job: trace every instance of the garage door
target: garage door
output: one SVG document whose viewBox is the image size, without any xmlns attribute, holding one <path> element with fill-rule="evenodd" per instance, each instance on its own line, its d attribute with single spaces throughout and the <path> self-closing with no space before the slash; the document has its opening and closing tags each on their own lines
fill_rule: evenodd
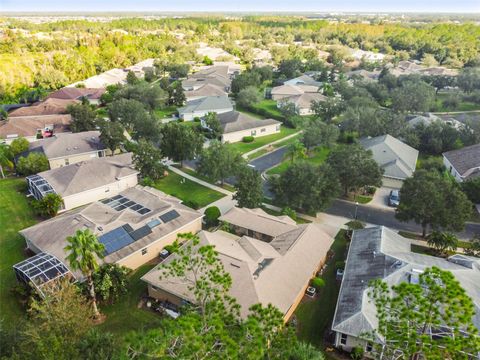
<svg viewBox="0 0 480 360">
<path fill-rule="evenodd" d="M 382 183 L 384 187 L 386 187 L 396 189 L 400 189 L 402 186 L 403 182 L 402 180 L 385 177 L 383 177 Z"/>
</svg>

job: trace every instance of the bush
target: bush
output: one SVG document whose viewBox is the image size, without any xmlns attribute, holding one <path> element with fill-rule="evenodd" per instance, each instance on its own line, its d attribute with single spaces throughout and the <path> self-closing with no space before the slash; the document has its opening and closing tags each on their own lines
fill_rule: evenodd
<svg viewBox="0 0 480 360">
<path fill-rule="evenodd" d="M 154 185 L 154 181 L 149 177 L 145 177 L 140 181 L 142 182 L 140 182 L 142 186 L 144 186 L 153 187 Z"/>
<path fill-rule="evenodd" d="M 129 269 L 123 266 L 116 264 L 105 264 L 99 268 L 99 270 L 94 273 L 93 278 L 97 296 L 104 302 L 114 303 L 123 293 L 124 295 L 127 291 Z"/>
<path fill-rule="evenodd" d="M 288 216 L 292 219 L 296 221 L 297 220 L 297 216 L 296 211 L 288 207 L 286 207 L 282 209 L 282 215 L 284 215 Z"/>
<path fill-rule="evenodd" d="M 207 226 L 211 227 L 212 226 L 216 226 L 218 223 L 218 219 L 221 215 L 221 213 L 218 207 L 214 206 L 213 206 L 206 209 L 204 215 L 205 213 L 205 219 Z"/>
<path fill-rule="evenodd" d="M 335 263 L 335 267 L 336 269 L 340 269 L 344 270 L 345 266 L 345 261 L 336 261 Z"/>
<path fill-rule="evenodd" d="M 319 290 L 325 286 L 325 282 L 322 278 L 316 277 L 311 281 L 312 286 L 318 290 Z"/>
<path fill-rule="evenodd" d="M 194 200 L 187 200 L 183 202 L 184 205 L 194 209 L 199 209 L 200 207 L 198 203 Z M 174 196 L 173 194 L 172 196 Z"/>
<path fill-rule="evenodd" d="M 28 140 L 22 137 L 13 140 L 10 145 L 10 149 L 13 155 L 15 156 L 19 154 L 28 150 L 29 148 L 29 144 Z"/>
<path fill-rule="evenodd" d="M 252 136 L 247 136 L 243 137 L 242 141 L 245 143 L 250 143 L 254 141 L 254 137 Z"/>
<path fill-rule="evenodd" d="M 364 354 L 364 349 L 361 347 L 357 346 L 352 349 L 351 354 L 352 359 L 357 360 L 359 360 L 363 358 Z"/>
<path fill-rule="evenodd" d="M 41 216 L 48 217 L 52 217 L 56 216 L 62 205 L 63 201 L 60 195 L 52 193 L 46 195 L 40 200 L 34 200 L 32 204 L 34 208 Z"/>
<path fill-rule="evenodd" d="M 194 117 L 193 121 L 196 122 L 201 122 L 201 119 L 198 117 Z"/>
<path fill-rule="evenodd" d="M 49 169 L 49 163 L 47 158 L 43 153 L 32 152 L 26 157 L 20 157 L 17 163 L 17 172 L 22 175 L 28 176 L 29 175 L 36 174 L 40 172 L 45 171 Z"/>
<path fill-rule="evenodd" d="M 363 223 L 357 220 L 354 220 L 347 223 L 345 224 L 348 226 L 349 230 L 357 230 L 364 229 L 365 227 Z"/>
</svg>

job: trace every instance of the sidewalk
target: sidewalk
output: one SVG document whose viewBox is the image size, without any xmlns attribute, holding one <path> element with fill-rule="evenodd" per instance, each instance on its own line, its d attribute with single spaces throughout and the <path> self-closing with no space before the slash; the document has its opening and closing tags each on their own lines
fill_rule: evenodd
<svg viewBox="0 0 480 360">
<path fill-rule="evenodd" d="M 174 172 L 190 180 L 198 183 L 206 187 L 224 194 L 227 195 L 232 196 L 234 193 L 215 185 L 214 185 L 202 180 L 188 174 L 177 168 L 170 165 L 167 165 L 169 170 Z"/>
<path fill-rule="evenodd" d="M 299 132 L 294 133 L 280 139 L 267 144 L 255 149 L 243 154 L 242 157 L 246 159 L 248 159 L 249 156 L 263 149 L 267 148 L 273 144 L 276 144 L 284 141 L 299 135 L 302 131 L 297 131 Z"/>
</svg>

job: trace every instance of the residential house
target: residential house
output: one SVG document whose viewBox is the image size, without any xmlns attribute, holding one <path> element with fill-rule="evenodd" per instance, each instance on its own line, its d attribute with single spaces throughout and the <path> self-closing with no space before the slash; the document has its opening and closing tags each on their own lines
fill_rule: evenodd
<svg viewBox="0 0 480 360">
<path fill-rule="evenodd" d="M 480 176 L 480 144 L 474 144 L 476 145 L 469 146 L 456 150 L 454 150 L 443 153 L 443 162 L 446 168 L 455 179 L 458 182 L 462 182 Z"/>
<path fill-rule="evenodd" d="M 243 113 L 235 111 L 223 113 L 218 115 L 222 130 L 222 141 L 232 143 L 242 141 L 244 137 L 250 136 L 259 137 L 269 135 L 280 132 L 281 128 L 281 122 L 273 119 L 257 119 Z"/>
<path fill-rule="evenodd" d="M 123 69 L 115 68 L 83 80 L 69 85 L 66 87 L 76 87 L 81 86 L 86 88 L 95 89 L 102 89 L 108 86 L 113 85 L 122 85 L 126 84 L 126 78 L 128 74 L 128 69 Z"/>
<path fill-rule="evenodd" d="M 83 99 L 87 99 L 90 104 L 97 105 L 99 104 L 101 95 L 107 90 L 100 88 L 93 89 L 89 88 L 65 87 L 63 88 L 51 93 L 47 98 L 47 99 L 51 98 L 55 99 L 70 100 L 77 100 L 81 101 Z"/>
<path fill-rule="evenodd" d="M 201 228 L 202 214 L 181 204 L 181 201 L 158 190 L 138 185 L 127 189 L 112 197 L 107 197 L 84 207 L 69 211 L 20 231 L 21 235 L 25 238 L 27 248 L 36 254 L 43 252 L 55 256 L 68 268 L 67 253 L 64 249 L 67 244 L 66 237 L 75 235 L 76 230 L 89 229 L 105 247 L 105 256 L 99 263 L 115 263 L 134 269 L 158 257 L 161 250 L 175 241 L 179 233 L 191 232 L 196 234 Z M 82 275 L 77 271 L 71 271 L 78 277 Z"/>
<path fill-rule="evenodd" d="M 316 76 L 320 73 L 318 72 L 308 72 L 300 76 L 283 82 L 284 85 L 305 85 L 321 87 L 322 86 L 322 82 L 316 80 Z"/>
<path fill-rule="evenodd" d="M 293 103 L 298 114 L 302 116 L 311 115 L 314 113 L 312 106 L 314 102 L 321 102 L 326 101 L 327 97 L 318 92 L 316 93 L 306 93 L 298 95 L 289 96 L 282 99 L 277 102 L 277 107 L 280 108 L 286 105 L 286 104 Z"/>
<path fill-rule="evenodd" d="M 300 95 L 307 93 L 318 93 L 320 89 L 318 86 L 310 85 L 280 85 L 282 86 L 273 87 L 271 91 L 271 95 L 272 99 L 276 101 L 293 96 Z"/>
<path fill-rule="evenodd" d="M 53 169 L 29 176 L 26 178 L 29 191 L 35 199 L 40 200 L 46 195 L 52 193 L 59 194 L 63 200 L 62 212 L 68 210 L 100 200 L 108 196 L 114 196 L 126 189 L 137 185 L 138 171 L 134 169 L 132 162 L 132 153 L 126 153 L 114 156 L 97 158 Z"/>
<path fill-rule="evenodd" d="M 432 113 L 426 113 L 422 115 L 412 115 L 407 118 L 407 125 L 414 128 L 415 127 L 421 125 L 425 126 L 429 126 L 435 123 L 445 124 L 453 127 L 458 130 L 464 129 L 465 125 L 461 122 L 451 117 L 446 118 L 440 117 Z"/>
<path fill-rule="evenodd" d="M 207 83 L 193 90 L 183 91 L 187 102 L 190 101 L 199 99 L 211 96 L 228 96 L 228 94 L 225 90 L 224 86 L 215 85 L 207 82 Z"/>
<path fill-rule="evenodd" d="M 239 61 L 238 57 L 232 55 L 221 48 L 213 47 L 211 47 L 204 43 L 199 43 L 200 47 L 196 49 L 197 54 L 203 57 L 207 57 L 212 60 L 219 60 L 228 59 L 236 61 Z"/>
<path fill-rule="evenodd" d="M 33 142 L 29 146 L 29 152 L 41 152 L 45 154 L 48 159 L 51 169 L 89 160 L 91 159 L 105 156 L 107 150 L 100 140 L 100 131 L 86 131 L 88 132 L 56 134 L 51 137 Z"/>
<path fill-rule="evenodd" d="M 231 80 L 234 75 L 229 71 L 230 67 L 227 65 L 223 65 L 221 66 L 212 66 L 198 71 L 190 75 L 187 79 L 182 81 L 182 86 L 186 92 L 187 91 L 197 90 L 204 86 L 208 84 L 217 86 L 227 92 L 230 90 Z"/>
<path fill-rule="evenodd" d="M 68 106 L 74 104 L 81 103 L 77 100 L 71 99 L 67 99 L 47 98 L 46 100 L 39 102 L 27 107 L 22 107 L 14 110 L 9 114 L 9 118 L 18 117 L 36 116 L 53 115 L 66 114 Z"/>
<path fill-rule="evenodd" d="M 33 116 L 11 117 L 6 120 L 0 121 L 0 142 L 2 141 L 9 144 L 15 139 L 22 137 L 26 139 L 30 142 L 33 142 L 39 139 L 50 137 L 54 135 L 63 133 L 70 132 L 71 116 L 67 114 L 63 115 L 53 115 Z"/>
<path fill-rule="evenodd" d="M 317 272 L 325 261 L 329 249 L 333 241 L 332 237 L 323 231 L 316 223 L 298 225 L 291 219 L 286 216 L 272 216 L 259 209 L 233 208 L 220 219 L 238 227 L 246 227 L 244 231 L 236 235 L 222 231 L 211 232 L 201 231 L 198 235 L 200 239 L 200 245 L 213 245 L 225 269 L 232 276 L 232 284 L 229 295 L 235 298 L 240 306 L 241 317 L 246 317 L 251 306 L 258 303 L 265 305 L 272 304 L 282 312 L 285 321 L 289 320 L 303 297 L 311 279 Z M 195 298 L 188 288 L 189 274 L 184 278 L 160 278 L 162 271 L 162 263 L 141 278 L 148 284 L 148 292 L 151 297 L 180 306 L 186 302 L 195 303 Z M 172 255 L 164 261 L 169 264 L 177 255 Z M 261 234 L 268 234 L 268 238 L 263 238 Z"/>
<path fill-rule="evenodd" d="M 427 67 L 423 66 L 416 62 L 410 61 L 401 61 L 395 66 L 390 66 L 389 72 L 395 76 L 408 75 L 414 74 L 427 75 L 439 75 L 454 76 L 458 75 L 458 71 L 453 69 L 449 69 L 444 67 Z"/>
<path fill-rule="evenodd" d="M 213 112 L 219 114 L 233 111 L 233 105 L 227 96 L 209 96 L 187 102 L 186 106 L 178 108 L 178 113 L 180 118 L 186 121 L 191 121 L 195 118 L 200 118 L 204 116 L 208 113 Z"/>
<path fill-rule="evenodd" d="M 351 56 L 356 60 L 363 60 L 371 62 L 381 61 L 385 59 L 386 55 L 381 53 L 377 53 L 370 51 L 366 51 L 359 49 L 352 49 L 351 52 Z"/>
<path fill-rule="evenodd" d="M 360 140 L 360 144 L 367 150 L 371 151 L 373 155 L 373 158 L 384 171 L 383 178 L 383 186 L 397 189 L 401 188 L 404 180 L 412 175 L 415 170 L 419 152 L 415 149 L 404 143 L 391 135 L 384 135 L 371 138 L 365 138 Z"/>
<path fill-rule="evenodd" d="M 359 79 L 369 81 L 374 81 L 378 80 L 380 75 L 380 71 L 376 70 L 370 71 L 364 69 L 360 69 L 358 70 L 350 71 L 346 73 L 347 78 L 350 79 Z"/>
<path fill-rule="evenodd" d="M 372 343 L 365 339 L 370 334 L 374 336 L 375 341 L 381 343 L 381 338 L 376 332 L 378 321 L 376 307 L 369 294 L 371 281 L 378 279 L 385 281 L 389 286 L 397 285 L 402 282 L 418 283 L 418 277 L 426 269 L 434 266 L 452 273 L 474 303 L 476 315 L 473 319 L 474 325 L 480 329 L 480 259 L 457 254 L 446 259 L 412 252 L 411 247 L 411 240 L 401 236 L 392 230 L 380 226 L 354 231 L 349 248 L 332 326 L 335 336 L 335 347 L 351 352 L 354 347 L 364 348 L 366 356 L 376 358 Z"/>
</svg>

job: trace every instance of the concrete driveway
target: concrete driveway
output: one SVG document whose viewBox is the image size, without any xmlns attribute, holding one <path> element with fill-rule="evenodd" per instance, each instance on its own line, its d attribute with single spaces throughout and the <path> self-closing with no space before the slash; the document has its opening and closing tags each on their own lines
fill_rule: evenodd
<svg viewBox="0 0 480 360">
<path fill-rule="evenodd" d="M 369 206 L 386 210 L 394 211 L 396 209 L 395 208 L 388 206 L 388 198 L 391 190 L 394 190 L 386 187 L 382 187 L 377 189 L 373 198 L 366 206 Z"/>
</svg>

